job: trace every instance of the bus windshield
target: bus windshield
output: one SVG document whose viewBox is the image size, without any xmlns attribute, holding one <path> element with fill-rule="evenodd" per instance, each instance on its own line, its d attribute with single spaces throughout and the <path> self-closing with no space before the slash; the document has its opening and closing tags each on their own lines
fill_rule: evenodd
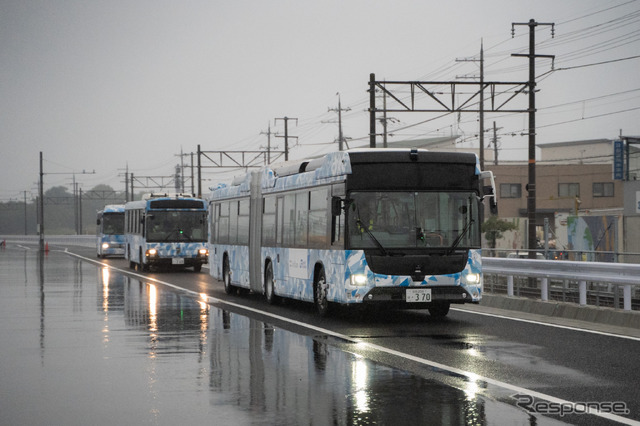
<svg viewBox="0 0 640 426">
<path fill-rule="evenodd" d="M 445 192 L 385 191 L 381 192 L 367 191 L 352 191 L 347 201 L 348 246 L 352 249 L 377 248 L 384 252 L 389 249 L 435 248 L 453 250 L 459 248 L 480 248 L 479 200 L 474 192 Z"/>
<path fill-rule="evenodd" d="M 105 213 L 102 217 L 102 233 L 106 235 L 124 235 L 124 213 Z"/>
<path fill-rule="evenodd" d="M 150 211 L 147 217 L 147 242 L 207 242 L 207 231 L 206 214 L 201 211 Z"/>
</svg>

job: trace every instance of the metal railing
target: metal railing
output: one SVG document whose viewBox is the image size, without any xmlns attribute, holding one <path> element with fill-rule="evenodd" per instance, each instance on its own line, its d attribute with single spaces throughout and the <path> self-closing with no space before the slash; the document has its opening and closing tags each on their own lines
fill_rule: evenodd
<svg viewBox="0 0 640 426">
<path fill-rule="evenodd" d="M 561 260 L 616 263 L 640 263 L 640 253 L 636 252 L 621 252 L 598 250 L 593 251 L 585 250 L 547 249 L 530 250 L 526 249 L 512 250 L 514 249 L 499 249 L 483 248 L 483 253 L 485 256 L 498 257 L 508 257 L 527 258 L 529 252 L 535 252 L 537 257 L 549 260 Z"/>
<path fill-rule="evenodd" d="M 595 262 L 556 261 L 513 258 L 501 258 L 483 257 L 483 267 L 485 290 L 492 293 L 505 293 L 509 296 L 519 296 L 539 298 L 543 301 L 553 300 L 608 307 L 619 309 L 621 300 L 623 310 L 640 310 L 640 264 L 630 264 Z"/>
<path fill-rule="evenodd" d="M 47 235 L 45 238 L 45 243 L 58 246 L 64 246 L 69 245 L 87 247 L 96 247 L 96 235 Z M 39 244 L 39 235 L 0 235 L 0 244 L 4 241 L 8 243 Z"/>
</svg>

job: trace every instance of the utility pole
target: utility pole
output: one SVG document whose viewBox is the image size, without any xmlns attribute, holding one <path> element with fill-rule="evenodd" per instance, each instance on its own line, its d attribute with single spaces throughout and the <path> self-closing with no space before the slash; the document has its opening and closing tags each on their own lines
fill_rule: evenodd
<svg viewBox="0 0 640 426">
<path fill-rule="evenodd" d="M 39 187 L 39 216 L 38 220 L 39 248 L 40 253 L 44 253 L 45 249 L 44 238 L 44 214 L 43 209 L 44 205 L 43 186 L 43 178 L 44 174 L 43 169 L 43 155 L 41 150 L 39 156 L 39 168 L 40 172 Z"/>
<path fill-rule="evenodd" d="M 484 66 L 483 43 L 482 38 L 481 40 L 480 59 L 456 59 L 457 62 L 480 62 L 480 88 L 479 95 L 480 93 L 479 106 L 479 154 L 480 168 L 484 171 L 484 91 L 485 87 L 484 82 Z"/>
<path fill-rule="evenodd" d="M 272 133 L 276 136 L 278 135 L 276 134 L 271 132 L 270 125 L 270 121 L 268 124 L 268 131 L 266 132 L 261 131 L 260 134 L 265 134 L 268 136 L 267 147 L 267 158 L 266 160 L 267 164 L 271 164 L 271 144 L 270 140 Z"/>
<path fill-rule="evenodd" d="M 184 157 L 191 155 L 192 180 L 193 178 L 193 153 L 184 153 L 181 146 L 181 153 L 175 155 L 180 157 L 181 161 L 179 166 L 181 170 L 179 174 L 180 178 L 180 181 L 176 183 L 176 192 L 181 193 L 185 193 L 185 183 L 184 185 L 185 177 L 184 171 L 185 167 L 184 162 Z M 193 187 L 193 181 L 191 186 Z M 193 194 L 193 189 L 191 191 Z M 175 175 L 178 176 L 178 173 Z M 178 179 L 178 177 L 175 178 Z"/>
<path fill-rule="evenodd" d="M 194 158 L 193 160 L 194 153 L 192 152 L 190 153 L 191 159 L 191 194 L 195 194 L 195 189 L 194 170 Z"/>
<path fill-rule="evenodd" d="M 78 201 L 79 208 L 78 206 L 78 213 L 79 219 L 78 218 L 79 228 L 78 236 L 83 234 L 83 225 L 82 204 L 82 189 L 80 186 L 79 190 Z"/>
<path fill-rule="evenodd" d="M 552 38 L 554 35 L 554 23 L 538 23 L 533 18 L 527 23 L 512 23 L 512 37 L 515 37 L 515 26 L 525 25 L 529 27 L 529 54 L 512 54 L 512 56 L 523 57 L 529 57 L 529 79 L 528 83 L 529 97 L 529 106 L 528 110 L 529 118 L 529 126 L 528 137 L 529 141 L 528 164 L 528 177 L 529 181 L 527 186 L 528 196 L 527 201 L 528 223 L 528 238 L 529 258 L 535 258 L 535 250 L 537 249 L 536 238 L 536 198 L 535 149 L 535 134 L 536 130 L 535 119 L 536 108 L 535 99 L 536 84 L 535 79 L 535 59 L 540 57 L 549 58 L 556 57 L 552 55 L 536 55 L 535 50 L 535 30 L 538 25 L 551 26 Z"/>
<path fill-rule="evenodd" d="M 199 143 L 197 146 L 197 167 L 198 173 L 197 171 L 198 181 L 198 192 L 197 194 L 198 198 L 202 198 L 202 185 L 201 164 L 201 147 Z"/>
<path fill-rule="evenodd" d="M 348 107 L 344 109 L 341 106 L 341 101 L 339 92 L 337 94 L 339 98 L 338 104 L 338 108 L 328 108 L 329 112 L 333 111 L 338 113 L 338 124 L 339 134 L 338 139 L 339 151 L 343 151 L 344 149 L 343 145 L 346 143 L 345 139 L 343 135 L 342 128 L 342 123 L 341 112 L 343 111 L 347 112 L 352 110 Z"/>
<path fill-rule="evenodd" d="M 130 191 L 131 201 L 134 201 L 134 174 L 135 173 L 131 172 L 130 177 Z"/>
<path fill-rule="evenodd" d="M 287 117 L 286 116 L 282 118 L 275 118 L 275 121 L 282 120 L 284 121 L 284 134 L 285 146 L 284 150 L 285 156 L 285 161 L 288 161 L 288 157 L 289 149 L 288 140 L 290 137 L 292 138 L 296 138 L 297 140 L 297 136 L 290 136 L 288 134 L 288 121 L 291 120 L 295 120 L 297 126 L 297 118 L 293 118 Z M 281 136 L 275 136 L 278 137 L 283 137 Z"/>
<path fill-rule="evenodd" d="M 27 191 L 24 191 L 24 235 L 27 235 L 27 223 L 28 225 L 27 216 Z"/>
<path fill-rule="evenodd" d="M 184 188 L 183 181 L 181 186 L 181 176 L 182 172 L 180 163 L 179 165 L 178 163 L 175 168 L 176 171 L 174 181 L 175 179 L 174 185 L 176 193 L 182 193 L 184 192 Z"/>
<path fill-rule="evenodd" d="M 376 111 L 375 92 L 376 82 L 375 77 L 375 73 L 370 73 L 369 88 L 369 95 L 370 105 L 369 109 L 370 123 L 370 128 L 369 132 L 370 140 L 370 148 L 376 148 L 376 122 L 375 115 Z"/>
</svg>

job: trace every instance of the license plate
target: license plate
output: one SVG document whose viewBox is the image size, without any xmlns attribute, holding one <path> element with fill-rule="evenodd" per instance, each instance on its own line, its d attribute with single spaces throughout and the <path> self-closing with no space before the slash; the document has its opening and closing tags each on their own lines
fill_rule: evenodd
<svg viewBox="0 0 640 426">
<path fill-rule="evenodd" d="M 427 302 L 431 302 L 432 296 L 431 289 L 427 288 L 419 288 L 415 289 L 406 289 L 406 302 L 411 303 Z"/>
<path fill-rule="evenodd" d="M 184 263 L 184 258 L 172 258 L 172 264 L 175 265 L 183 265 Z"/>
</svg>

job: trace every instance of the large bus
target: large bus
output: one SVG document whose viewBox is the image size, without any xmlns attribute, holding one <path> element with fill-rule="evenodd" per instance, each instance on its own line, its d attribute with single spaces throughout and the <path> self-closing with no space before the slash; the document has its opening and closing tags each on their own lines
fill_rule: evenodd
<svg viewBox="0 0 640 426">
<path fill-rule="evenodd" d="M 264 295 L 270 304 L 282 298 L 291 298 L 314 303 L 320 315 L 325 315 L 333 305 L 369 305 L 428 309 L 433 317 L 444 317 L 452 303 L 480 302 L 483 290 L 481 259 L 481 228 L 485 197 L 492 210 L 496 209 L 493 174 L 481 172 L 476 154 L 435 152 L 417 149 L 364 149 L 331 153 L 311 161 L 289 162 L 280 167 L 269 167 L 235 178 L 233 182 L 212 189 L 209 208 L 211 261 L 210 274 L 223 282 L 227 294 L 243 288 Z"/>
<path fill-rule="evenodd" d="M 124 205 L 106 205 L 103 209 L 97 212 L 96 242 L 97 258 L 109 256 L 123 257 L 125 244 L 124 225 Z"/>
<path fill-rule="evenodd" d="M 185 267 L 192 267 L 198 273 L 204 264 L 208 263 L 208 240 L 207 204 L 204 200 L 180 194 L 148 194 L 139 201 L 132 201 L 125 204 L 125 224 L 126 244 L 125 257 L 129 262 L 131 268 L 147 271 L 152 267 L 166 267 L 170 266 Z"/>
</svg>

